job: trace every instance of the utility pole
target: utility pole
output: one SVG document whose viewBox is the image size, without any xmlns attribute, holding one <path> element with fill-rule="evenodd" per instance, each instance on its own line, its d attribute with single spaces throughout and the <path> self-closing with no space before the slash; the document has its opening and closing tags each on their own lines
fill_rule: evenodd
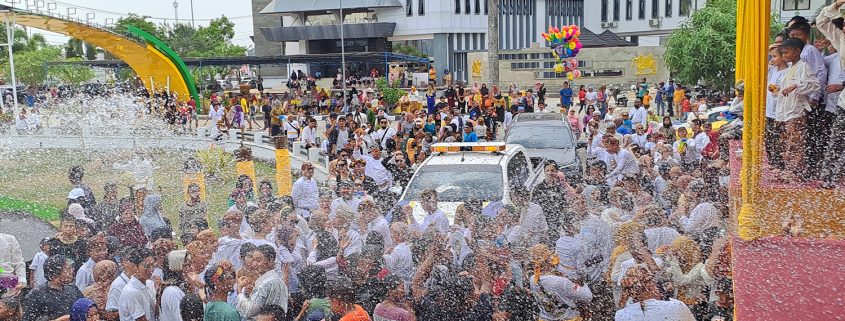
<svg viewBox="0 0 845 321">
<path fill-rule="evenodd" d="M 340 7 L 340 18 L 339 22 L 340 22 L 339 26 L 340 30 L 341 46 L 341 53 L 342 63 L 341 67 L 342 79 L 343 101 L 344 111 L 347 107 L 346 103 L 347 99 L 346 83 L 345 60 L 345 43 L 343 25 L 344 20 L 342 0 L 338 0 Z"/>
<path fill-rule="evenodd" d="M 486 0 L 488 3 L 488 28 L 487 32 L 488 42 L 488 81 L 491 86 L 497 86 L 499 82 L 499 5 L 498 0 Z"/>
<path fill-rule="evenodd" d="M 193 0 L 190 0 L 190 4 L 191 20 L 191 24 L 192 28 L 195 28 L 194 13 Z"/>
</svg>

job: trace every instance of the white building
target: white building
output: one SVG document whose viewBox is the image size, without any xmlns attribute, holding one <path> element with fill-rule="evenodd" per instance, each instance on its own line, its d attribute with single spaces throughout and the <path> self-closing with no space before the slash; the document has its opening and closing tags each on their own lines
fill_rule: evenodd
<svg viewBox="0 0 845 321">
<path fill-rule="evenodd" d="M 626 38 L 630 41 L 642 46 L 660 46 L 665 44 L 665 39 L 687 19 L 696 10 L 702 8 L 706 5 L 706 0 L 594 0 L 596 6 L 591 6 L 592 10 L 585 10 L 585 27 L 598 33 L 608 30 Z"/>
<path fill-rule="evenodd" d="M 833 0 L 771 0 L 772 12 L 779 15 L 781 17 L 781 21 L 785 23 L 795 16 L 803 16 L 811 19 L 816 16 L 819 9 L 823 6 L 831 3 Z"/>
</svg>

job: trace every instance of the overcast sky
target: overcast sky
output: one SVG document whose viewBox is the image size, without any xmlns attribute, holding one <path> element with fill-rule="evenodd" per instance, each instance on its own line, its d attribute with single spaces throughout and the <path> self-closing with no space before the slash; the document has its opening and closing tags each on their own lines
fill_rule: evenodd
<svg viewBox="0 0 845 321">
<path fill-rule="evenodd" d="M 174 15 L 173 0 L 45 0 L 44 3 L 56 3 L 56 9 L 52 11 L 66 15 L 69 7 L 77 7 L 75 16 L 84 19 L 87 13 L 94 13 L 94 21 L 100 24 L 105 24 L 108 17 L 116 20 L 123 15 L 134 13 L 162 19 L 151 19 L 158 23 L 165 21 L 173 23 Z M 249 37 L 253 35 L 251 12 L 251 0 L 193 0 L 195 25 L 207 25 L 210 19 L 226 15 L 235 23 L 235 33 L 233 43 L 247 47 L 251 47 L 252 43 Z M 178 15 L 181 22 L 190 23 L 191 13 L 190 0 L 176 0 L 178 4 Z M 43 33 L 51 44 L 64 44 L 68 38 L 58 34 L 34 30 Z M 27 2 L 34 6 L 35 0 L 14 0 L 20 2 L 14 5 L 19 8 L 25 8 Z M 2 4 L 7 5 L 13 0 L 6 0 Z M 46 6 L 39 10 L 46 11 Z"/>
</svg>

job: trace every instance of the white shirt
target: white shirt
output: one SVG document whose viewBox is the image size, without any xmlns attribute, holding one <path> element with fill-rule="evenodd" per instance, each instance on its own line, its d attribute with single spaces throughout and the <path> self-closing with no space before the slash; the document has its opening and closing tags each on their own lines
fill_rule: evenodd
<svg viewBox="0 0 845 321">
<path fill-rule="evenodd" d="M 133 276 L 126 285 L 121 292 L 118 306 L 120 321 L 134 321 L 143 316 L 149 321 L 156 321 L 155 311 L 156 295 L 154 285 L 151 280 L 147 280 L 145 284 Z"/>
<path fill-rule="evenodd" d="M 447 218 L 443 212 L 438 209 L 435 213 L 429 214 L 424 217 L 423 222 L 419 224 L 415 224 L 417 230 L 423 233 L 428 229 L 430 225 L 434 225 L 435 228 L 442 234 L 446 234 L 449 229 L 449 223 Z"/>
<path fill-rule="evenodd" d="M 682 164 L 693 164 L 696 160 L 696 150 L 688 145 L 692 140 L 688 138 L 685 138 L 687 146 L 685 148 L 683 156 L 679 153 L 680 147 L 682 142 L 680 138 L 673 143 L 673 157 L 677 163 Z"/>
<path fill-rule="evenodd" d="M 612 170 L 606 177 L 608 185 L 612 187 L 626 177 L 638 174 L 640 171 L 639 166 L 635 157 L 631 152 L 625 149 L 621 149 L 615 154 L 610 154 L 611 162 L 615 162 L 616 166 Z"/>
<path fill-rule="evenodd" d="M 93 268 L 96 263 L 91 259 L 89 258 L 79 269 L 76 274 L 75 280 L 75 284 L 78 289 L 84 289 L 94 283 L 93 272 Z"/>
<path fill-rule="evenodd" d="M 415 271 L 411 250 L 407 242 L 397 244 L 393 250 L 383 256 L 385 265 L 388 269 L 390 271 L 400 277 L 406 282 L 411 282 Z"/>
<path fill-rule="evenodd" d="M 785 75 L 782 81 L 781 87 L 786 88 L 792 85 L 797 85 L 796 89 L 786 97 L 780 92 L 777 96 L 776 115 L 775 120 L 783 122 L 804 116 L 805 112 L 811 109 L 809 102 L 811 96 L 817 94 L 821 85 L 813 70 L 810 65 L 801 60 L 796 63 L 784 71 Z"/>
<path fill-rule="evenodd" d="M 841 17 L 840 9 L 834 4 L 825 7 L 818 15 L 816 19 L 816 27 L 831 43 L 840 53 L 845 49 L 845 34 L 831 22 L 832 20 Z M 843 91 L 838 94 L 839 100 L 837 105 L 841 108 L 845 108 L 845 91 Z M 845 56 L 841 55 L 839 56 L 840 64 L 840 68 L 845 67 Z"/>
<path fill-rule="evenodd" d="M 554 253 L 557 255 L 560 261 L 560 262 L 556 269 L 568 277 L 574 278 L 579 276 L 578 272 L 583 271 L 585 245 L 580 239 L 572 236 L 565 235 L 556 240 Z"/>
<path fill-rule="evenodd" d="M 319 190 L 315 178 L 308 179 L 302 175 L 292 186 L 291 196 L 297 213 L 305 218 L 310 217 L 310 212 L 318 208 L 319 206 Z"/>
<path fill-rule="evenodd" d="M 638 124 L 642 124 L 646 129 L 648 125 L 647 109 L 643 107 L 639 107 L 641 108 L 634 108 L 632 111 L 631 119 L 632 123 L 633 128 L 634 127 Z"/>
<path fill-rule="evenodd" d="M 785 74 L 786 68 L 782 70 L 778 70 L 778 67 L 770 65 L 768 69 L 767 81 L 768 85 L 772 85 L 779 86 L 776 88 L 784 89 L 781 85 L 782 79 Z M 768 118 L 774 119 L 776 116 L 777 94 L 772 92 L 767 89 L 766 104 L 765 116 Z"/>
<path fill-rule="evenodd" d="M 568 320 L 579 316 L 580 314 L 577 309 L 577 305 L 589 303 L 592 300 L 593 296 L 590 290 L 587 286 L 578 286 L 565 277 L 553 275 L 542 275 L 539 279 L 542 289 L 532 276 L 530 283 L 531 291 L 540 308 L 540 319 L 545 320 Z"/>
<path fill-rule="evenodd" d="M 576 236 L 584 245 L 583 253 L 584 257 L 583 266 L 585 274 L 593 281 L 597 281 L 601 280 L 609 265 L 609 260 L 613 246 L 612 230 L 610 225 L 598 216 L 594 215 L 588 215 L 581 223 L 580 231 Z"/>
<path fill-rule="evenodd" d="M 816 90 L 809 94 L 809 99 L 821 100 L 824 95 L 824 89 L 826 86 L 828 77 L 827 76 L 828 71 L 826 67 L 824 59 L 820 51 L 811 43 L 806 43 L 801 53 L 800 57 L 801 61 L 806 62 L 810 69 L 810 73 L 813 74 L 818 81 L 820 88 L 816 88 Z"/>
<path fill-rule="evenodd" d="M 41 285 L 46 284 L 47 281 L 44 275 L 44 269 L 43 267 L 44 263 L 48 257 L 48 255 L 42 251 L 41 251 L 35 255 L 29 267 L 30 270 L 34 270 L 34 285 L 37 286 Z"/>
<path fill-rule="evenodd" d="M 210 266 L 223 260 L 227 260 L 232 264 L 235 269 L 240 269 L 243 265 L 240 259 L 240 248 L 243 244 L 245 240 L 238 238 L 233 238 L 228 236 L 224 236 L 218 239 L 218 246 L 211 259 L 209 262 L 209 266 Z"/>
<path fill-rule="evenodd" d="M 840 52 L 835 53 L 824 57 L 825 64 L 827 68 L 828 72 L 827 84 L 843 84 L 845 81 L 845 73 L 840 63 Z M 838 107 L 839 101 L 839 92 L 829 93 L 825 92 L 825 97 L 826 106 L 825 110 L 832 113 L 835 113 Z"/>
<path fill-rule="evenodd" d="M 348 228 L 346 231 L 346 235 L 348 242 L 347 247 L 343 249 L 343 256 L 347 257 L 351 256 L 356 253 L 360 253 L 363 245 L 363 238 L 356 230 L 352 228 Z M 332 233 L 336 240 L 340 241 L 341 236 L 339 234 L 338 230 L 334 229 Z"/>
<path fill-rule="evenodd" d="M 615 321 L 671 321 L 696 321 L 690 310 L 683 302 L 671 298 L 667 301 L 652 299 L 646 300 L 642 303 L 638 302 L 629 303 L 626 307 L 616 312 L 615 317 Z"/>
<path fill-rule="evenodd" d="M 713 227 L 721 228 L 721 222 L 720 213 L 716 207 L 710 202 L 703 202 L 694 207 L 688 216 L 679 217 L 679 222 L 685 234 L 693 235 L 694 236 L 703 232 L 707 229 Z"/>
<path fill-rule="evenodd" d="M 512 123 L 513 118 L 513 114 L 509 111 L 506 111 L 504 117 L 504 125 L 506 130 L 509 129 Z"/>
<path fill-rule="evenodd" d="M 302 131 L 302 133 L 301 140 L 307 144 L 309 143 L 312 144 L 316 144 L 316 128 L 311 128 L 310 126 L 306 126 Z"/>
<path fill-rule="evenodd" d="M 698 161 L 703 159 L 702 151 L 706 146 L 710 144 L 710 139 L 708 135 L 703 132 L 699 132 L 701 133 L 696 134 L 693 140 L 688 140 L 687 143 L 689 144 L 688 148 L 694 149 L 694 155 Z"/>
<path fill-rule="evenodd" d="M 0 267 L 8 273 L 13 273 L 18 277 L 18 283 L 27 284 L 26 265 L 23 258 L 20 245 L 15 236 L 8 234 L 0 233 Z"/>
<path fill-rule="evenodd" d="M 298 127 L 299 129 L 299 124 L 298 122 L 294 120 L 295 121 L 289 121 L 284 124 L 284 129 L 286 133 L 287 137 L 290 142 L 294 141 L 298 138 L 299 134 Z"/>
<path fill-rule="evenodd" d="M 212 127 L 216 127 L 216 122 L 222 119 L 223 116 L 225 112 L 222 108 L 217 109 L 216 112 L 214 108 L 213 108 L 209 110 L 209 116 L 214 123 Z"/>
<path fill-rule="evenodd" d="M 237 310 L 241 313 L 241 316 L 247 319 L 253 319 L 258 313 L 262 307 L 269 305 L 276 305 L 280 306 L 287 311 L 289 293 L 287 287 L 275 270 L 272 269 L 262 274 L 255 282 L 254 289 L 248 297 L 245 293 L 240 293 L 238 296 Z"/>
<path fill-rule="evenodd" d="M 365 170 L 365 175 L 372 178 L 382 191 L 392 186 L 393 180 L 392 174 L 390 172 L 382 163 L 382 159 L 375 159 L 368 155 L 363 155 L 359 158 L 366 161 Z"/>
<path fill-rule="evenodd" d="M 159 321 L 182 321 L 180 306 L 179 307 L 180 301 L 184 298 L 185 294 L 178 286 L 167 286 L 162 293 Z"/>
<path fill-rule="evenodd" d="M 520 224 L 522 227 L 525 239 L 524 239 L 528 247 L 538 244 L 546 240 L 549 227 L 543 210 L 539 205 L 529 202 L 525 212 L 526 213 L 522 213 Z"/>
<path fill-rule="evenodd" d="M 373 232 L 377 232 L 383 236 L 384 244 L 384 248 L 391 248 L 394 244 L 390 231 L 389 224 L 383 215 L 378 214 L 374 220 L 368 223 L 367 229 L 367 235 Z M 366 239 L 366 235 L 364 238 Z"/>
<path fill-rule="evenodd" d="M 587 91 L 585 95 L 585 98 L 588 104 L 591 104 L 596 102 L 598 98 L 598 93 L 594 91 Z"/>
<path fill-rule="evenodd" d="M 396 131 L 393 127 L 389 127 L 385 129 L 384 128 L 377 130 L 375 133 L 371 134 L 372 139 L 381 146 L 382 149 L 387 150 L 387 141 L 392 138 L 396 137 Z"/>
<path fill-rule="evenodd" d="M 631 144 L 641 146 L 639 147 L 645 148 L 648 142 L 647 140 L 647 136 L 645 133 L 641 134 L 640 134 L 635 133 L 627 136 L 631 138 Z"/>
<path fill-rule="evenodd" d="M 123 289 L 129 282 L 129 277 L 124 273 L 122 273 L 111 283 L 109 291 L 107 296 L 106 311 L 119 311 L 118 303 L 120 300 L 121 293 Z"/>
<path fill-rule="evenodd" d="M 338 197 L 331 203 L 330 208 L 329 218 L 332 219 L 335 217 L 335 212 L 338 207 L 342 205 L 346 206 L 353 212 L 357 214 L 358 210 L 358 206 L 360 202 L 360 199 L 353 197 L 348 200 L 344 200 L 343 197 Z"/>
</svg>

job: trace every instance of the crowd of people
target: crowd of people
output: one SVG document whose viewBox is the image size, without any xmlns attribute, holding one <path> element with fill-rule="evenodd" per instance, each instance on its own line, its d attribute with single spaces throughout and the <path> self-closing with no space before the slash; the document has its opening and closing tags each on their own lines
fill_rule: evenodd
<svg viewBox="0 0 845 321">
<path fill-rule="evenodd" d="M 423 91 L 413 88 L 391 107 L 375 91 L 351 86 L 349 95 L 337 95 L 315 86 L 301 74 L 288 95 L 244 95 L 230 98 L 213 97 L 208 119 L 217 130 L 256 128 L 321 151 L 329 157 L 327 181 L 317 182 L 312 163 L 303 163 L 290 196 L 277 197 L 272 183 L 240 176 L 225 208 L 209 208 L 201 198 L 199 185 L 187 186 L 188 199 L 180 208 L 162 209 L 162 198 L 182 195 L 134 194 L 121 198 L 113 184 L 105 186 L 100 200 L 83 181 L 82 167 L 69 170 L 71 188 L 58 233 L 41 241 L 41 250 L 27 266 L 13 235 L 0 235 L 0 285 L 5 291 L 0 303 L 0 320 L 445 320 L 732 320 L 733 307 L 728 198 L 730 142 L 743 134 L 743 84 L 738 85 L 733 100 L 693 96 L 689 89 L 671 80 L 650 85 L 645 78 L 634 85 L 634 107 L 626 111 L 609 102 L 615 95 L 605 87 L 561 85 L 559 106 L 547 108 L 544 83 L 524 91 L 515 84 L 500 90 L 497 86 L 448 84 L 438 91 L 433 84 Z M 766 142 L 767 160 L 774 176 L 781 180 L 818 179 L 837 185 L 843 170 L 842 135 L 845 113 L 838 105 L 845 79 L 838 50 L 845 42 L 839 10 L 845 0 L 838 0 L 821 11 L 814 25 L 825 37 L 810 45 L 811 22 L 795 17 L 770 49 Z M 508 205 L 497 200 L 465 199 L 449 217 L 439 207 L 437 190 L 424 190 L 418 201 L 425 218 L 418 222 L 411 204 L 397 203 L 395 189 L 404 189 L 435 143 L 494 140 L 508 130 L 517 113 L 565 112 L 575 134 L 587 142 L 587 166 L 582 181 L 569 180 L 553 161 L 544 164 L 544 180 L 533 189 L 513 188 Z M 699 117 L 715 104 L 728 105 L 725 123 L 717 129 Z M 782 224 L 785 235 L 801 235 L 801 221 L 786 221 Z M 325 115 L 325 131 L 318 135 L 316 115 Z M 809 163 L 822 163 L 820 172 L 803 170 Z M 264 112 L 264 124 L 256 123 L 257 112 Z M 173 222 L 164 213 L 178 213 Z"/>
</svg>

